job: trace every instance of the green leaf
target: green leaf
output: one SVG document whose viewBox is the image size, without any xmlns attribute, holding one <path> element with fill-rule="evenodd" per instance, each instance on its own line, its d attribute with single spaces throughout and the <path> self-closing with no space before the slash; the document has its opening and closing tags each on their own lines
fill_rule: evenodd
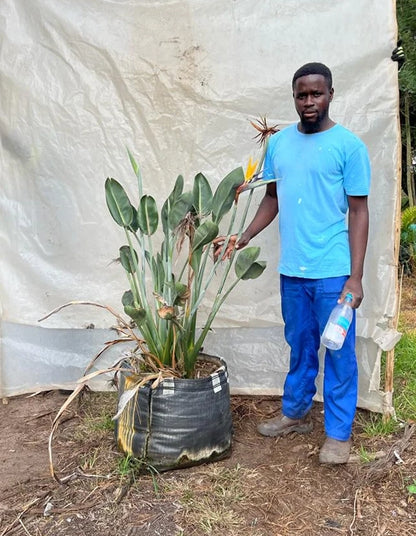
<svg viewBox="0 0 416 536">
<path fill-rule="evenodd" d="M 127 227 L 132 223 L 133 217 L 133 208 L 127 195 L 123 187 L 115 179 L 107 178 L 105 185 L 106 202 L 111 215 L 118 225 L 123 227 Z"/>
<path fill-rule="evenodd" d="M 194 251 L 193 251 L 190 262 L 192 268 L 195 273 L 198 273 L 203 251 L 202 252 L 202 248 Z"/>
<path fill-rule="evenodd" d="M 124 308 L 124 312 L 134 320 L 138 326 L 143 323 L 146 318 L 146 312 L 144 309 L 135 307 L 130 305 L 125 305 Z"/>
<path fill-rule="evenodd" d="M 237 258 L 235 265 L 235 272 L 238 278 L 242 279 L 249 270 L 252 265 L 257 259 L 260 253 L 260 248 L 254 246 L 252 247 L 247 247 L 240 252 Z"/>
<path fill-rule="evenodd" d="M 130 290 L 128 290 L 123 293 L 121 301 L 123 306 L 133 306 L 134 304 L 134 299 L 133 292 Z"/>
<path fill-rule="evenodd" d="M 194 181 L 193 192 L 193 205 L 198 216 L 209 214 L 211 209 L 213 196 L 210 184 L 206 178 L 202 173 L 198 173 L 195 177 Z"/>
<path fill-rule="evenodd" d="M 224 215 L 229 211 L 233 204 L 235 197 L 235 192 L 238 186 L 240 186 L 244 181 L 244 172 L 242 167 L 239 167 L 229 173 L 219 184 L 214 195 L 212 203 L 212 218 L 214 222 L 219 223 Z"/>
<path fill-rule="evenodd" d="M 157 207 L 155 199 L 152 196 L 146 195 L 141 198 L 138 210 L 138 223 L 140 228 L 143 233 L 149 236 L 153 234 L 157 230 L 158 224 L 158 214 Z"/>
<path fill-rule="evenodd" d="M 138 189 L 139 195 L 141 198 L 142 194 L 142 178 L 140 169 L 133 156 L 130 150 L 127 147 L 127 150 L 130 162 L 134 172 L 137 178 L 138 184 Z"/>
<path fill-rule="evenodd" d="M 179 175 L 176 180 L 174 187 L 171 193 L 166 200 L 162 208 L 161 215 L 162 224 L 164 229 L 165 233 L 169 226 L 169 215 L 172 207 L 176 200 L 182 195 L 184 183 L 183 175 Z"/>
<path fill-rule="evenodd" d="M 192 244 L 192 251 L 196 250 L 211 242 L 218 235 L 219 229 L 217 224 L 211 221 L 207 220 L 197 228 L 196 232 L 195 232 Z"/>
<path fill-rule="evenodd" d="M 127 150 L 130 162 L 132 166 L 134 172 L 138 177 L 140 174 L 140 172 L 139 167 L 134 158 L 130 150 L 127 147 Z"/>
<path fill-rule="evenodd" d="M 258 261 L 253 263 L 241 278 L 243 280 L 255 279 L 257 278 L 262 274 L 266 267 L 266 262 L 264 261 Z"/>
<path fill-rule="evenodd" d="M 130 229 L 134 232 L 137 232 L 138 228 L 139 230 L 138 215 L 137 210 L 132 205 L 133 215 L 132 221 L 130 225 Z"/>
<path fill-rule="evenodd" d="M 133 248 L 133 258 L 131 250 L 129 246 L 126 245 L 119 248 L 120 256 L 120 261 L 123 267 L 128 273 L 132 274 L 136 272 L 136 268 L 138 263 L 138 257 L 136 252 Z"/>
<path fill-rule="evenodd" d="M 155 289 L 158 293 L 163 291 L 164 284 L 165 280 L 165 275 L 163 263 L 160 253 L 157 253 L 156 258 L 153 257 L 151 262 L 152 268 L 153 278 L 155 282 Z"/>
<path fill-rule="evenodd" d="M 185 192 L 175 201 L 171 208 L 169 215 L 169 225 L 171 229 L 175 229 L 184 218 L 191 209 L 193 205 L 192 192 Z"/>
</svg>

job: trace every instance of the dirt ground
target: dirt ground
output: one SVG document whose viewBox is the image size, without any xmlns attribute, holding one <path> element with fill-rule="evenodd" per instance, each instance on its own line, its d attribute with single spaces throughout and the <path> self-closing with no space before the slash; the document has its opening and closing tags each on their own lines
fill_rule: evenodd
<svg viewBox="0 0 416 536">
<path fill-rule="evenodd" d="M 378 536 L 408 536 L 416 534 L 416 494 L 409 491 L 408 486 L 416 485 L 416 424 L 407 423 L 392 435 L 369 438 L 363 431 L 361 425 L 365 412 L 359 409 L 353 433 L 353 451 L 350 463 L 336 467 L 320 466 L 317 453 L 324 439 L 321 403 L 312 409 L 313 433 L 303 436 L 292 435 L 277 439 L 260 437 L 255 430 L 260 419 L 271 417 L 280 406 L 280 398 L 232 397 L 234 436 L 232 453 L 229 458 L 215 463 L 161 474 L 137 474 L 125 467 L 124 458 L 116 449 L 110 419 L 116 404 L 116 393 L 87 393 L 70 407 L 53 440 L 54 466 L 61 477 L 71 476 L 64 485 L 56 483 L 49 474 L 48 439 L 53 419 L 67 396 L 57 390 L 34 395 L 10 398 L 0 405 L 0 536 L 22 535 L 31 536 L 65 535 L 160 536 L 244 535 L 251 536 L 333 535 Z M 414 304 L 409 307 L 410 313 L 415 310 Z"/>
</svg>

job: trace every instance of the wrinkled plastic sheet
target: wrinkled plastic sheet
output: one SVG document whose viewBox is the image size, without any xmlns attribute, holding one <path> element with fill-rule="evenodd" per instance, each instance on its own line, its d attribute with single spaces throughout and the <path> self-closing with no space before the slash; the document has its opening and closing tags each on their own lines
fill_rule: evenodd
<svg viewBox="0 0 416 536">
<path fill-rule="evenodd" d="M 0 395 L 5 396 L 72 385 L 101 343 L 113 337 L 111 316 L 93 307 L 69 307 L 38 326 L 37 319 L 68 300 L 91 300 L 118 308 L 120 297 L 127 286 L 120 266 L 112 262 L 125 239 L 108 214 L 104 196 L 104 178 L 111 175 L 126 184 L 130 194 L 135 193 L 136 182 L 125 153 L 128 146 L 141 165 L 146 191 L 162 201 L 180 172 L 188 182 L 201 170 L 215 186 L 226 173 L 258 154 L 249 120 L 266 115 L 270 124 L 286 125 L 297 120 L 289 87 L 294 70 L 306 61 L 323 61 L 333 70 L 335 93 L 330 116 L 358 134 L 369 148 L 373 171 L 370 205 L 370 234 L 364 281 L 365 299 L 358 313 L 358 353 L 360 372 L 360 406 L 381 410 L 380 357 L 382 349 L 391 349 L 400 335 L 392 328 L 395 311 L 397 262 L 394 253 L 395 214 L 399 196 L 399 151 L 397 65 L 389 59 L 397 39 L 394 1 L 264 1 L 158 1 L 4 0 L 0 3 L 1 83 L 0 117 L 2 186 L 1 192 L 0 261 L 1 327 Z M 288 362 L 288 349 L 283 337 L 278 280 L 278 235 L 276 221 L 252 242 L 261 246 L 268 267 L 261 278 L 241 284 L 222 309 L 204 350 L 227 358 L 232 392 L 266 394 L 281 393 Z M 263 193 L 256 191 L 253 213 Z"/>
</svg>

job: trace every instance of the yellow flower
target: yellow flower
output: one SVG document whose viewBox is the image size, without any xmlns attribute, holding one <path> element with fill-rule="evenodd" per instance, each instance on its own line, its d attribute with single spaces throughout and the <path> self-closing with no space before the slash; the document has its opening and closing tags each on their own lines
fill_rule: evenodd
<svg viewBox="0 0 416 536">
<path fill-rule="evenodd" d="M 245 174 L 245 182 L 249 182 L 253 177 L 258 165 L 258 160 L 253 162 L 253 158 L 250 156 L 247 166 Z"/>
</svg>

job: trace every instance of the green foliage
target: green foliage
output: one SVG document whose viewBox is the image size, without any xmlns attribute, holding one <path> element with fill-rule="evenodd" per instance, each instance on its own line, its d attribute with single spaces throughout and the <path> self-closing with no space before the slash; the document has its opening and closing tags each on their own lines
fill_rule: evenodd
<svg viewBox="0 0 416 536">
<path fill-rule="evenodd" d="M 363 463 L 369 463 L 374 460 L 375 457 L 373 453 L 369 452 L 363 445 L 360 445 L 359 453 L 360 461 Z"/>
<path fill-rule="evenodd" d="M 357 421 L 363 429 L 364 434 L 368 437 L 377 437 L 385 435 L 389 435 L 393 433 L 398 429 L 399 425 L 395 420 L 391 419 L 385 421 L 382 415 L 373 413 L 364 414 L 360 412 L 357 416 Z"/>
<path fill-rule="evenodd" d="M 402 135 L 403 154 L 402 163 L 402 186 L 413 205 L 416 188 L 414 182 L 414 175 L 415 167 L 413 163 L 416 155 L 415 149 L 416 145 L 416 0 L 397 0 L 396 5 L 396 10 L 398 25 L 398 33 L 401 40 L 405 56 L 405 62 L 399 72 L 400 102 L 400 119 Z M 412 169 L 408 169 L 411 165 Z"/>
<path fill-rule="evenodd" d="M 121 477 L 130 479 L 132 482 L 141 474 L 147 470 L 151 472 L 155 472 L 154 468 L 142 460 L 126 454 L 119 459 L 118 466 L 118 472 Z"/>
<path fill-rule="evenodd" d="M 416 413 L 416 376 L 415 372 L 416 354 L 416 332 L 404 333 L 402 337 L 395 348 L 395 369 L 394 374 L 395 402 L 395 406 L 398 418 L 404 421 L 410 419 L 414 420 Z"/>
<path fill-rule="evenodd" d="M 416 107 L 416 19 L 416 0 L 397 0 L 396 7 L 397 18 L 399 30 L 399 36 L 402 41 L 402 45 L 405 53 L 406 60 L 399 74 L 400 87 L 402 91 L 407 91 L 413 95 L 412 104 L 415 109 Z"/>
<path fill-rule="evenodd" d="M 401 234 L 399 260 L 404 269 L 405 273 L 408 274 L 412 272 L 416 263 L 416 206 L 406 208 L 402 213 Z"/>
<path fill-rule="evenodd" d="M 214 193 L 206 177 L 201 173 L 196 174 L 190 191 L 184 191 L 184 181 L 182 176 L 178 177 L 172 191 L 163 204 L 159 214 L 155 199 L 151 196 L 142 194 L 143 185 L 140 170 L 131 152 L 129 158 L 137 179 L 139 195 L 137 203 L 132 203 L 123 186 L 113 178 L 108 178 L 105 184 L 106 202 L 112 218 L 124 230 L 127 244 L 120 246 L 120 262 L 126 273 L 130 288 L 123 294 L 122 301 L 124 311 L 136 324 L 147 346 L 147 357 L 155 360 L 156 364 L 174 368 L 187 377 L 192 377 L 195 363 L 206 336 L 219 309 L 239 281 L 257 278 L 263 273 L 266 263 L 258 260 L 260 249 L 255 247 L 245 248 L 239 254 L 235 250 L 225 262 L 221 260 L 228 244 L 228 237 L 232 234 L 241 234 L 252 195 L 250 191 L 238 229 L 234 228 L 237 210 L 243 203 L 237 203 L 241 191 L 266 184 L 271 181 L 245 182 L 244 172 L 241 167 L 234 169 L 220 182 Z M 229 212 L 228 227 L 225 233 L 225 241 L 220 255 L 212 261 L 212 242 L 220 233 L 220 224 Z M 214 286 L 214 300 L 201 326 L 197 323 L 197 316 L 207 291 L 210 286 Z M 223 265 L 220 278 L 216 273 L 221 261 Z M 234 263 L 234 277 L 230 270 Z"/>
</svg>

